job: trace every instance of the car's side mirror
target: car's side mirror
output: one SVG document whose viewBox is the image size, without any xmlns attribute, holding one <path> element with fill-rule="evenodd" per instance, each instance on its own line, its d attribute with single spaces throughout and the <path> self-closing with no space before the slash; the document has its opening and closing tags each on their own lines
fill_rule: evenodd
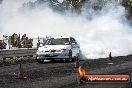
<svg viewBox="0 0 132 88">
<path fill-rule="evenodd" d="M 39 47 L 41 47 L 45 44 L 42 43 L 40 43 Z"/>
<path fill-rule="evenodd" d="M 70 43 L 73 45 L 76 45 L 76 43 L 74 42 Z"/>
</svg>

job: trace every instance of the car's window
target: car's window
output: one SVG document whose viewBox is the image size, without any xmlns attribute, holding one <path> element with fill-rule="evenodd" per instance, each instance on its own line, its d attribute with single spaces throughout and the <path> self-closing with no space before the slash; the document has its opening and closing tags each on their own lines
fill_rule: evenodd
<svg viewBox="0 0 132 88">
<path fill-rule="evenodd" d="M 46 45 L 69 45 L 70 43 L 69 42 L 69 38 L 55 38 L 57 39 L 52 38 L 48 40 L 47 40 L 45 44 Z"/>
</svg>

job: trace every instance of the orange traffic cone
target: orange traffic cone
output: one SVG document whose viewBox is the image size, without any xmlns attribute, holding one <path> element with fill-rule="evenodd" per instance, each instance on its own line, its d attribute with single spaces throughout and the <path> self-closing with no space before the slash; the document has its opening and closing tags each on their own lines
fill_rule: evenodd
<svg viewBox="0 0 132 88">
<path fill-rule="evenodd" d="M 25 77 L 25 75 L 23 71 L 22 70 L 22 66 L 20 62 L 20 66 L 18 74 L 17 73 L 18 77 L 16 78 L 20 79 L 24 79 L 28 77 Z"/>
<path fill-rule="evenodd" d="M 77 57 L 76 59 L 74 68 L 79 68 L 80 64 L 79 59 Z"/>
</svg>

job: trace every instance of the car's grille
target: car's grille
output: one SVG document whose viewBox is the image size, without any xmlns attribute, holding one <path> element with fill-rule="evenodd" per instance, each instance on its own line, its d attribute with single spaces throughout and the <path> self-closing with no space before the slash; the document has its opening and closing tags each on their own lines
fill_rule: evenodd
<svg viewBox="0 0 132 88">
<path fill-rule="evenodd" d="M 55 52 L 57 50 L 47 50 L 49 51 L 44 51 L 47 52 Z"/>
<path fill-rule="evenodd" d="M 57 50 L 51 50 L 51 52 L 55 52 Z"/>
<path fill-rule="evenodd" d="M 59 55 L 55 55 L 51 56 L 50 54 L 43 55 L 46 57 L 55 57 Z"/>
</svg>

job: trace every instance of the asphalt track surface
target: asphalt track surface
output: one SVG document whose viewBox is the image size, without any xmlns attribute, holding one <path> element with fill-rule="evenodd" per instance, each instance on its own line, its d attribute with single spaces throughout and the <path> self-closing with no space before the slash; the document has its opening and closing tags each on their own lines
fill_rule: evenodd
<svg viewBox="0 0 132 88">
<path fill-rule="evenodd" d="M 74 63 L 69 63 L 57 61 L 53 62 L 46 62 L 42 64 L 36 63 L 38 62 L 27 63 L 23 63 L 22 65 L 23 71 L 24 71 L 27 78 L 28 79 L 17 79 L 17 73 L 19 69 L 19 64 L 14 65 L 2 66 L 0 68 L 0 88 L 132 88 L 132 82 L 128 83 L 93 83 L 79 84 L 77 81 L 78 72 L 72 67 L 74 67 Z M 88 74 L 129 74 L 132 79 L 132 55 L 128 55 L 130 56 L 114 57 L 112 61 L 109 61 L 108 58 L 102 59 L 87 60 L 83 61 L 80 62 L 82 66 L 83 66 L 87 73 Z M 113 63 L 114 64 L 109 64 L 109 63 Z"/>
</svg>

